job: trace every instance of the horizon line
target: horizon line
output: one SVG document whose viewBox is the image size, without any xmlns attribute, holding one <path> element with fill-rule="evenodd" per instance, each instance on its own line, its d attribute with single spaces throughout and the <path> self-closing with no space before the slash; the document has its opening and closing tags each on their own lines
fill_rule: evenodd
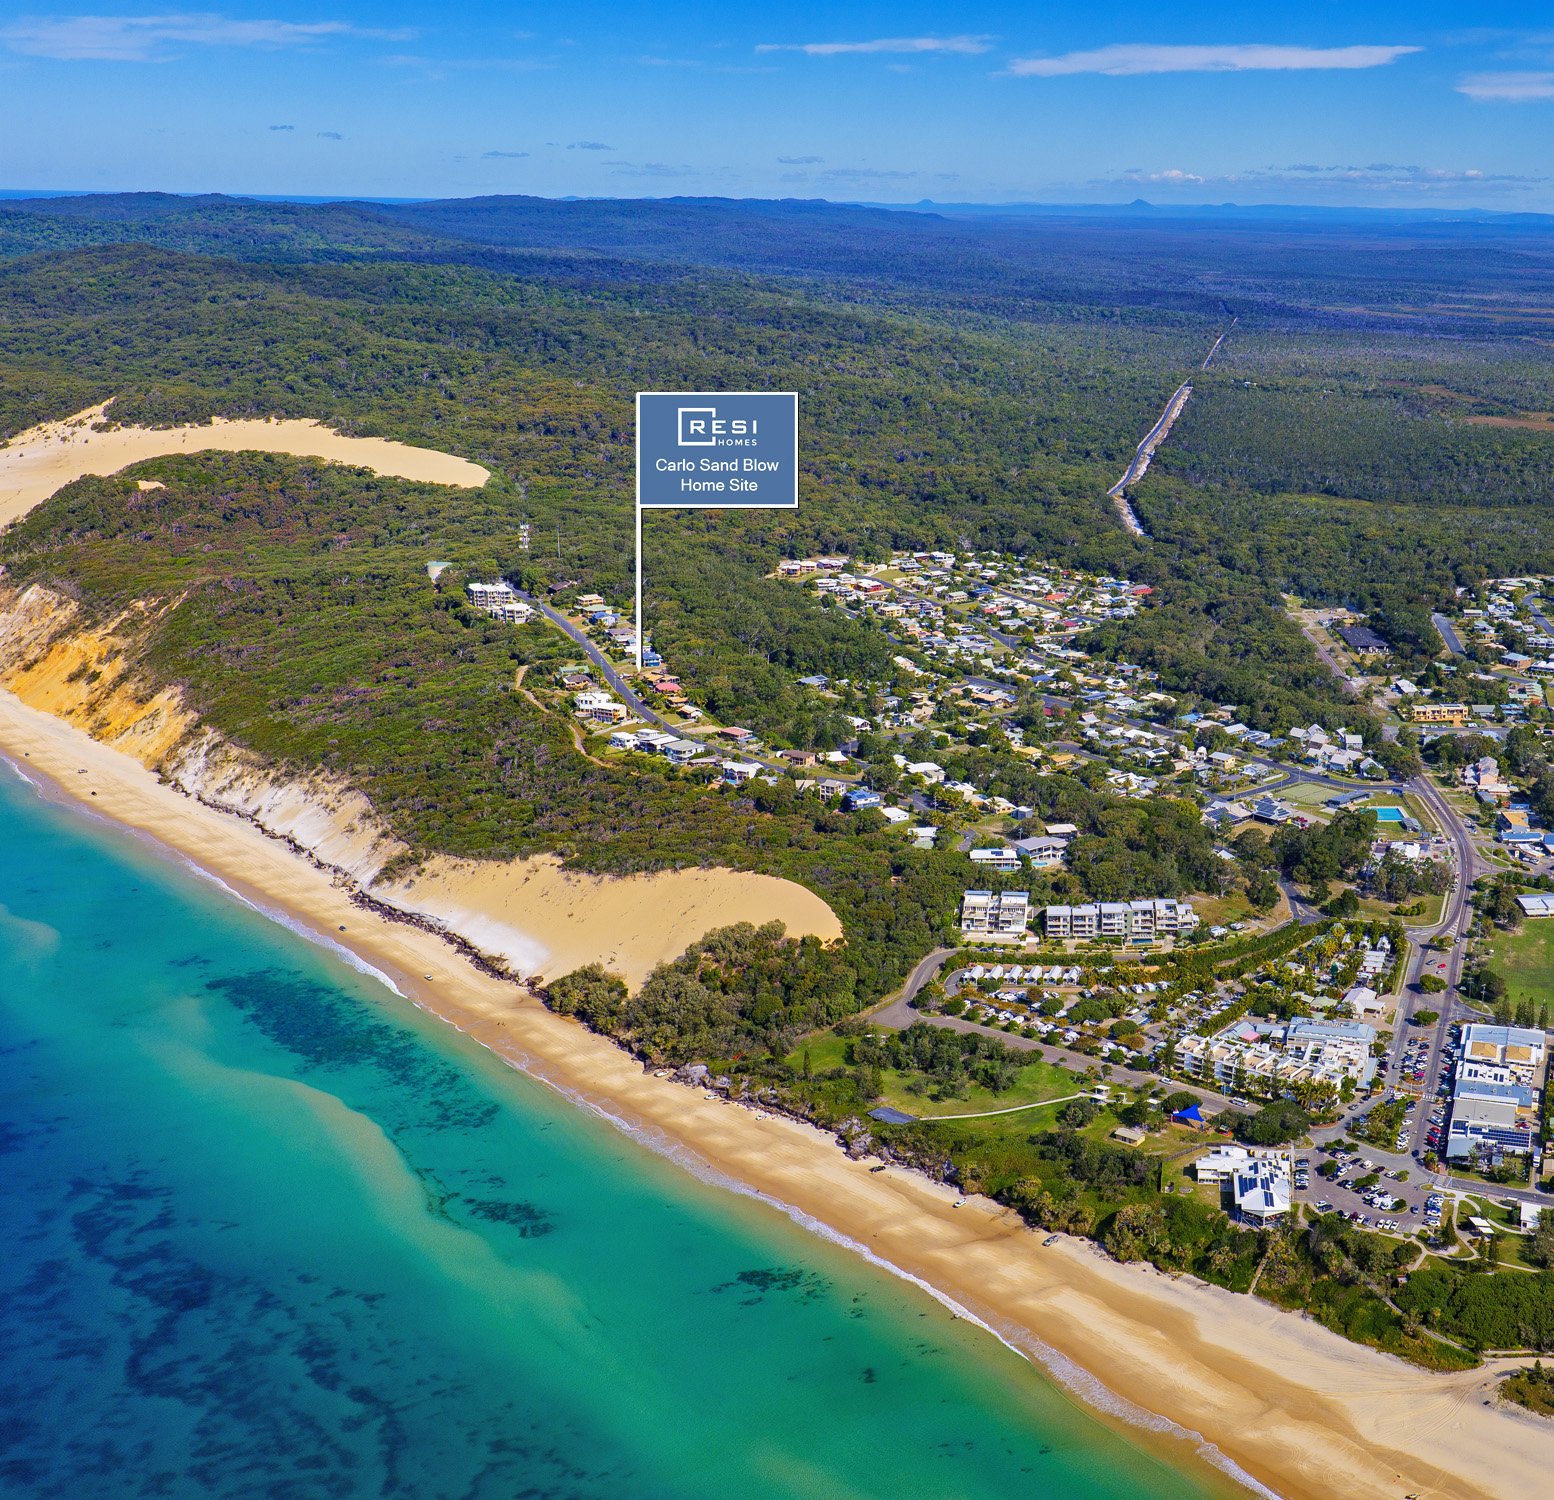
<svg viewBox="0 0 1554 1500">
<path fill-rule="evenodd" d="M 1261 201 L 1172 202 L 1142 198 L 1120 199 L 886 200 L 785 195 L 688 193 L 660 195 L 589 193 L 466 192 L 454 195 L 421 195 L 265 193 L 228 189 L 102 188 L 77 189 L 0 187 L 0 202 L 20 203 L 31 201 L 137 196 L 191 199 L 220 198 L 244 202 L 329 206 L 355 203 L 408 205 L 508 198 L 555 203 L 615 202 L 620 203 L 668 203 L 677 202 L 805 204 L 905 212 L 926 210 L 974 212 L 1153 210 L 1159 212 L 1274 211 L 1438 216 L 1467 214 L 1505 219 L 1554 217 L 1554 209 L 1504 208 L 1458 203 L 1382 204 Z"/>
</svg>

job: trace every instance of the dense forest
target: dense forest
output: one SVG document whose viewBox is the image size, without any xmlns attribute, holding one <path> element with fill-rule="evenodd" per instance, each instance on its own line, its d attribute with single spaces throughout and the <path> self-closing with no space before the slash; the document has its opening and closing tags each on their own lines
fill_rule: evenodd
<svg viewBox="0 0 1554 1500">
<path fill-rule="evenodd" d="M 969 873 L 962 853 L 913 847 L 870 814 L 847 815 L 782 782 L 713 789 L 689 771 L 590 758 L 532 691 L 576 650 L 547 625 L 501 626 L 467 605 L 464 581 L 501 574 L 537 592 L 566 581 L 624 603 L 632 570 L 632 394 L 638 389 L 785 388 L 802 396 L 802 502 L 797 512 L 655 513 L 644 533 L 649 628 L 692 696 L 778 745 L 834 745 L 839 709 L 800 686 L 800 676 L 879 681 L 894 649 L 876 629 L 769 576 L 780 558 L 833 550 L 873 561 L 902 546 L 1017 553 L 1152 584 L 1150 607 L 1090 632 L 1093 652 L 1150 666 L 1185 703 L 1224 702 L 1255 727 L 1350 726 L 1391 766 L 1414 748 L 1384 745 L 1370 710 L 1349 700 L 1287 614 L 1281 595 L 1352 605 L 1412 657 L 1438 652 L 1428 610 L 1488 576 L 1554 566 L 1554 354 L 1547 341 L 1554 234 L 1543 221 L 1132 215 L 956 218 L 810 203 L 541 201 L 306 205 L 132 195 L 0 203 L 0 439 L 111 397 L 110 420 L 156 425 L 273 413 L 449 450 L 493 471 L 479 491 L 410 483 L 301 459 L 244 454 L 171 456 L 72 484 L 0 537 L 5 582 L 61 589 L 99 621 L 145 599 L 163 606 L 131 646 L 147 679 L 177 684 L 205 721 L 272 761 L 347 775 L 414 850 L 493 858 L 555 850 L 572 867 L 607 873 L 715 863 L 785 875 L 822 894 L 844 923 L 845 945 L 790 938 L 777 924 L 711 932 L 633 993 L 597 965 L 551 979 L 546 1000 L 654 1064 L 716 1063 L 744 1091 L 846 1132 L 896 1074 L 936 1097 L 1006 1092 L 1039 1061 L 994 1039 L 920 1025 L 879 1037 L 853 1019 L 943 941 Z M 1169 1190 L 1161 1161 L 1110 1143 L 1087 1098 L 1036 1124 L 879 1124 L 871 1134 L 893 1158 L 1001 1200 L 1034 1226 L 1094 1235 L 1109 1251 L 1307 1310 L 1331 1329 L 1429 1365 L 1458 1368 L 1484 1348 L 1554 1348 L 1554 1270 L 1485 1275 L 1489 1262 L 1405 1269 L 1414 1254 L 1326 1215 L 1256 1241 L 1203 1199 Z M 1319 896 L 1357 871 L 1374 826 L 1359 816 L 1239 841 L 1235 874 L 1189 802 L 1112 795 L 1090 767 L 1046 775 L 990 735 L 940 755 L 948 773 L 1076 828 L 1068 869 L 1010 876 L 1041 900 L 1218 892 L 1237 880 L 1271 906 L 1279 873 Z M 1127 533 L 1106 494 L 1169 394 L 1188 377 L 1195 395 L 1133 501 L 1147 536 Z M 1170 960 L 1181 984 L 1244 973 L 1301 935 L 1292 928 Z M 1533 737 L 1513 733 L 1503 752 L 1545 813 L 1554 805 L 1554 773 Z M 1283 1105 L 1237 1123 L 1252 1141 L 1297 1138 L 1310 1121 Z M 1120 1102 L 1118 1119 L 1155 1127 L 1190 1094 Z M 807 1037 L 829 1026 L 836 1062 L 812 1069 Z M 895 740 L 859 749 L 885 786 Z"/>
<path fill-rule="evenodd" d="M 0 437 L 112 396 L 111 419 L 155 424 L 272 413 L 448 449 L 493 470 L 483 491 L 446 491 L 295 460 L 197 454 L 70 486 L 0 541 L 11 578 L 49 582 L 104 615 L 133 597 L 178 600 L 144 644 L 146 671 L 181 684 L 211 721 L 263 754 L 351 773 L 414 847 L 491 856 L 555 848 L 573 863 L 607 871 L 718 861 L 790 874 L 826 894 L 848 925 L 850 975 L 825 981 L 858 998 L 876 993 L 937 938 L 962 883 L 954 863 L 780 790 L 711 795 L 674 774 L 606 768 L 576 755 L 567 728 L 514 689 L 518 671 L 554 665 L 559 636 L 495 626 L 462 606 L 458 579 L 501 572 L 536 590 L 567 579 L 624 602 L 631 570 L 632 394 L 638 388 L 780 387 L 802 394 L 802 504 L 796 512 L 655 513 L 644 535 L 649 627 L 693 696 L 782 745 L 834 742 L 835 712 L 796 684 L 801 675 L 874 679 L 889 665 L 878 632 L 766 576 L 781 557 L 832 549 L 869 559 L 903 546 L 1019 552 L 1154 584 L 1152 608 L 1095 632 L 1091 647 L 1156 668 L 1171 692 L 1233 704 L 1246 722 L 1276 729 L 1314 720 L 1377 732 L 1367 710 L 1348 701 L 1283 610 L 1281 592 L 1354 603 L 1427 643 L 1421 612 L 1461 583 L 1554 560 L 1545 493 L 1554 435 L 1477 419 L 1554 408 L 1554 361 L 1529 331 L 1546 312 L 1551 239 L 1529 226 L 1103 218 L 961 219 L 824 205 L 688 201 L 564 204 L 522 199 L 407 205 L 291 205 L 133 195 L 0 204 Z M 1219 863 L 1189 808 L 1167 801 L 1131 806 L 988 751 L 953 767 L 1083 828 L 1065 894 L 1215 889 Z M 1135 501 L 1150 536 L 1127 534 L 1104 495 L 1171 389 L 1191 373 L 1198 391 Z M 434 555 L 456 565 L 440 590 L 423 571 Z M 1232 317 L 1233 329 L 1212 369 L 1197 366 Z"/>
</svg>

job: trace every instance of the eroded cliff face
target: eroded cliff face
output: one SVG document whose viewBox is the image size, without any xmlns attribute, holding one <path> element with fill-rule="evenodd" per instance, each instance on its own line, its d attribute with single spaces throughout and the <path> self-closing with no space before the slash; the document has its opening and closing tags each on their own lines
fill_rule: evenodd
<svg viewBox="0 0 1554 1500">
<path fill-rule="evenodd" d="M 142 665 L 145 641 L 167 603 L 133 605 L 111 620 L 94 622 L 68 597 L 35 585 L 17 590 L 0 575 L 0 689 L 133 757 L 184 793 L 214 808 L 241 817 L 327 868 L 375 903 L 449 936 L 491 970 L 517 976 L 561 973 L 599 960 L 638 986 L 656 964 L 675 957 L 714 927 L 781 919 L 790 933 L 840 941 L 841 923 L 818 895 L 788 880 L 725 869 L 683 870 L 613 879 L 567 872 L 553 855 L 498 861 L 455 860 L 441 855 L 402 861 L 410 851 L 376 816 L 367 797 L 336 777 L 263 763 L 200 722 L 177 687 L 154 684 Z"/>
<path fill-rule="evenodd" d="M 0 583 L 0 684 L 33 707 L 70 722 L 101 741 L 155 768 L 187 737 L 195 722 L 174 688 L 150 688 L 136 671 L 136 643 L 156 617 L 158 609 L 137 604 L 106 624 L 88 624 L 76 602 L 34 584 L 19 591 Z"/>
<path fill-rule="evenodd" d="M 389 862 L 408 848 L 382 827 L 365 795 L 319 773 L 288 777 L 260 765 L 253 757 L 231 746 L 207 729 L 196 734 L 159 768 L 169 781 L 199 800 L 249 819 L 271 835 L 285 839 L 324 864 L 340 870 L 364 888 L 370 885 Z"/>
<path fill-rule="evenodd" d="M 382 827 L 363 794 L 320 774 L 292 776 L 265 766 L 200 724 L 177 688 L 151 685 L 138 667 L 141 641 L 167 605 L 135 604 L 107 622 L 89 623 L 74 600 L 34 584 L 18 591 L 0 582 L 0 684 L 30 706 L 70 722 L 101 742 L 130 755 L 191 796 L 247 819 L 366 886 L 405 846 Z"/>
</svg>

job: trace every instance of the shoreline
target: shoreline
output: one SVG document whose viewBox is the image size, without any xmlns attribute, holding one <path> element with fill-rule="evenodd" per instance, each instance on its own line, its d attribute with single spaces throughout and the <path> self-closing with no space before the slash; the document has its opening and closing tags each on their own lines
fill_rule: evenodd
<svg viewBox="0 0 1554 1500">
<path fill-rule="evenodd" d="M 1290 1500 L 1420 1495 L 1480 1500 L 1537 1493 L 1554 1463 L 1554 1423 L 1541 1428 L 1484 1402 L 1492 1380 L 1486 1369 L 1437 1376 L 1340 1339 L 1311 1321 L 1231 1293 L 1111 1262 L 1090 1246 L 1067 1237 L 1049 1249 L 1010 1212 L 979 1198 L 955 1207 L 956 1194 L 900 1167 L 876 1174 L 845 1156 L 830 1136 L 788 1118 L 754 1111 L 657 1078 L 613 1044 L 550 1012 L 527 991 L 477 970 L 440 935 L 377 915 L 352 901 L 353 889 L 242 820 L 204 805 L 165 785 L 137 762 L 0 690 L 0 748 L 42 792 L 136 833 L 301 935 L 324 945 L 517 1067 L 707 1180 L 771 1204 L 796 1222 L 908 1280 L 1021 1353 L 1104 1421 L 1188 1471 L 1256 1485 Z"/>
</svg>

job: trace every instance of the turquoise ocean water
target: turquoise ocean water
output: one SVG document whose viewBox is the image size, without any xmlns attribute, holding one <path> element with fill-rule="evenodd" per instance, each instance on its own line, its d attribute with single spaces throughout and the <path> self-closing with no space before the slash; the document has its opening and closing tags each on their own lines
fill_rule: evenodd
<svg viewBox="0 0 1554 1500">
<path fill-rule="evenodd" d="M 45 801 L 0 763 L 0 1495 L 7 1497 L 404 1497 L 514 1500 L 518 1497 L 1050 1497 L 1054 1500 L 1201 1500 L 1211 1492 L 1096 1422 L 1031 1366 L 912 1287 L 790 1224 L 772 1209 L 701 1182 L 504 1065 L 366 977 L 125 834 Z"/>
</svg>

